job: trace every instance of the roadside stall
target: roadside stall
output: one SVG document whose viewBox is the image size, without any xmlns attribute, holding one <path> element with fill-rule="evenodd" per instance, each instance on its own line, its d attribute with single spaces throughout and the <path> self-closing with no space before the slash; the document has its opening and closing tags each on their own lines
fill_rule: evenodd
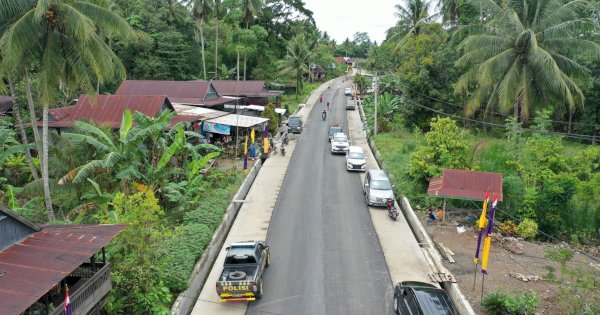
<svg viewBox="0 0 600 315">
<path fill-rule="evenodd" d="M 250 139 L 252 129 L 255 129 L 255 138 L 250 143 L 251 146 L 256 145 L 259 149 L 261 135 L 265 125 L 270 120 L 267 118 L 235 114 L 229 114 L 204 121 L 202 130 L 206 133 L 209 139 L 213 139 L 217 142 L 210 142 L 222 146 L 226 156 L 239 156 L 243 151 L 242 146 L 247 135 Z"/>
</svg>

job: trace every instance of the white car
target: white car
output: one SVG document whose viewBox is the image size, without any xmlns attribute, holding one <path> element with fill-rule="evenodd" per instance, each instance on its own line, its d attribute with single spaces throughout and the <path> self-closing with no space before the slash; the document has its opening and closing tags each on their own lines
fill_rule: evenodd
<svg viewBox="0 0 600 315">
<path fill-rule="evenodd" d="M 344 94 L 347 95 L 352 95 L 352 89 L 351 87 L 347 87 L 346 89 L 345 87 Z"/>
<path fill-rule="evenodd" d="M 349 141 L 347 136 L 343 133 L 336 133 L 333 137 L 331 141 L 331 152 L 332 154 L 339 153 L 345 153 L 348 149 L 349 145 Z"/>
<path fill-rule="evenodd" d="M 366 160 L 363 149 L 358 146 L 350 146 L 346 154 L 346 167 L 348 171 L 365 171 L 366 167 Z"/>
</svg>

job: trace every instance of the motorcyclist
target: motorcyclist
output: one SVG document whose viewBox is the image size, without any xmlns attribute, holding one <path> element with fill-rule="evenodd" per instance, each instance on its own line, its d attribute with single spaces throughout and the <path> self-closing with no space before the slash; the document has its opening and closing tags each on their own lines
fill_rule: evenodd
<svg viewBox="0 0 600 315">
<path fill-rule="evenodd" d="M 330 106 L 330 104 L 328 101 L 326 105 L 327 106 L 327 110 L 329 110 Z"/>
<path fill-rule="evenodd" d="M 323 98 L 321 94 L 320 99 L 320 103 L 322 103 Z"/>
<path fill-rule="evenodd" d="M 327 111 L 325 108 L 322 112 L 322 119 L 325 120 L 326 120 L 327 115 Z"/>
</svg>

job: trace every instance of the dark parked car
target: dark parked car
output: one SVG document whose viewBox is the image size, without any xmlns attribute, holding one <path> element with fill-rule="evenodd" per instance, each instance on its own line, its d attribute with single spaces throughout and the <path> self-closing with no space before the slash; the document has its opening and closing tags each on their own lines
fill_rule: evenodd
<svg viewBox="0 0 600 315">
<path fill-rule="evenodd" d="M 413 281 L 405 281 L 397 284 L 394 291 L 394 300 L 393 309 L 398 314 L 409 315 L 457 315 L 459 314 L 450 299 L 446 291 L 428 283 Z"/>
<path fill-rule="evenodd" d="M 291 116 L 288 120 L 287 124 L 288 128 L 288 132 L 293 133 L 301 133 L 303 129 L 303 123 L 300 117 L 298 116 Z"/>
</svg>

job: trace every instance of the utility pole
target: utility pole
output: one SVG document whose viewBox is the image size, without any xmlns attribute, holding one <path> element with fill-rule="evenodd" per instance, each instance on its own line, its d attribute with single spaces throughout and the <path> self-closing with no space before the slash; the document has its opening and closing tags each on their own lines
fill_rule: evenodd
<svg viewBox="0 0 600 315">
<path fill-rule="evenodd" d="M 375 71 L 374 81 L 375 85 L 374 90 L 375 95 L 374 102 L 374 135 L 377 135 L 377 117 L 378 97 L 378 82 L 377 71 Z"/>
</svg>

